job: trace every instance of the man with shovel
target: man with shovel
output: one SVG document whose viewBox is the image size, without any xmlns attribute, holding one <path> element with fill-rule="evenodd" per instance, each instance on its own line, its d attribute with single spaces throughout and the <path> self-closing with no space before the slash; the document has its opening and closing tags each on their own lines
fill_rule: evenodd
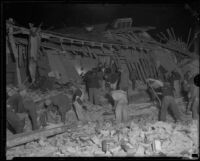
<svg viewBox="0 0 200 161">
<path fill-rule="evenodd" d="M 166 82 L 163 82 L 159 80 L 151 79 L 147 79 L 147 81 L 151 86 L 153 89 L 157 89 L 160 88 L 161 90 L 161 100 L 162 98 L 161 105 L 160 120 L 162 121 L 166 121 L 166 118 L 168 109 L 170 109 L 172 112 L 173 116 L 174 116 L 176 121 L 186 121 L 190 118 L 186 118 L 188 117 L 182 115 L 182 114 L 178 108 L 178 107 L 175 101 L 173 93 L 173 88 L 170 83 Z"/>
</svg>

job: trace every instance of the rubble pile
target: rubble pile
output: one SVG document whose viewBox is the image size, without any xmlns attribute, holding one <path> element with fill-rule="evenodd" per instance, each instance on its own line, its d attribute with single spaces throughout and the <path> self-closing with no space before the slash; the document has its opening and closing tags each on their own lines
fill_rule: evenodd
<svg viewBox="0 0 200 161">
<path fill-rule="evenodd" d="M 67 112 L 66 119 L 67 124 L 71 124 L 75 123 L 77 125 L 71 127 L 64 133 L 47 138 L 41 138 L 37 141 L 33 141 L 24 145 L 11 148 L 7 150 L 7 159 L 11 159 L 14 157 L 31 157 L 58 156 L 62 157 L 69 156 L 173 156 L 190 157 L 194 154 L 198 154 L 198 126 L 196 122 L 185 124 L 177 123 L 175 124 L 173 119 L 169 113 L 167 116 L 167 122 L 158 122 L 159 110 L 151 102 L 136 104 L 129 104 L 128 108 L 129 118 L 129 122 L 125 124 L 115 124 L 115 116 L 111 105 L 109 105 L 106 101 L 102 99 L 102 105 L 94 105 L 89 102 L 84 102 L 84 104 L 87 108 L 88 114 L 90 117 L 91 122 L 86 123 L 80 122 L 77 119 L 76 114 L 73 109 Z M 40 91 L 29 91 L 29 95 L 39 106 L 38 113 L 42 112 L 40 106 L 46 98 L 57 95 L 61 91 L 56 90 L 43 93 Z M 29 118 L 25 116 L 25 132 L 31 131 L 31 123 Z M 181 111 L 185 110 L 184 104 L 181 104 Z M 53 127 L 53 124 L 49 124 L 46 128 L 48 129 Z M 70 97 L 70 95 L 65 91 L 64 93 Z M 182 102 L 182 100 L 176 100 L 177 102 Z M 96 119 L 100 117 L 104 119 Z"/>
<path fill-rule="evenodd" d="M 198 154 L 198 127 L 197 122 L 194 122 L 186 124 L 166 122 L 149 121 L 149 118 L 153 118 L 152 116 L 142 115 L 144 116 L 137 117 L 133 120 L 126 124 L 121 124 L 117 125 L 112 121 L 107 120 L 102 122 L 103 121 L 95 122 L 91 122 L 84 124 L 78 122 L 75 126 L 64 133 L 50 138 L 42 138 L 38 141 L 28 143 L 23 146 L 14 147 L 7 150 L 7 159 L 10 159 L 14 157 L 25 156 L 29 157 L 32 156 L 172 156 L 191 157 L 192 154 Z"/>
</svg>

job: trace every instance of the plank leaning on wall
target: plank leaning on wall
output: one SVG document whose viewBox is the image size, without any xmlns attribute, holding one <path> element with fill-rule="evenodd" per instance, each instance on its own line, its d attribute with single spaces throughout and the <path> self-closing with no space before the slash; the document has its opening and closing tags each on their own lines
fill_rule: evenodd
<svg viewBox="0 0 200 161">
<path fill-rule="evenodd" d="M 21 76 L 19 67 L 18 56 L 17 49 L 13 35 L 13 30 L 12 23 L 13 23 L 11 19 L 10 18 L 8 22 L 10 23 L 7 23 L 8 35 L 8 40 L 10 44 L 12 52 L 13 52 L 15 58 L 16 64 L 16 69 L 17 75 L 18 85 L 21 85 Z"/>
</svg>

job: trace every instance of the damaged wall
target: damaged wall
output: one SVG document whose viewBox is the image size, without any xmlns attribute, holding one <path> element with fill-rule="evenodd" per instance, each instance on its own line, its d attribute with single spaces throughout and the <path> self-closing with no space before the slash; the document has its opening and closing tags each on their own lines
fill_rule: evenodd
<svg viewBox="0 0 200 161">
<path fill-rule="evenodd" d="M 130 73 L 134 73 L 136 80 L 139 80 L 145 83 L 145 79 L 150 77 L 158 79 L 158 73 L 155 62 L 159 60 L 166 70 L 170 72 L 175 69 L 178 69 L 176 59 L 174 54 L 180 54 L 181 50 L 177 52 L 175 50 L 177 49 L 171 49 L 163 44 L 157 42 L 151 38 L 142 37 L 138 34 L 131 31 L 116 31 L 106 32 L 101 40 L 106 42 L 95 42 L 91 40 L 84 39 L 72 38 L 67 37 L 63 34 L 47 32 L 42 31 L 40 34 L 41 38 L 40 49 L 45 49 L 49 52 L 46 52 L 51 69 L 59 71 L 62 77 L 62 81 L 66 82 L 69 81 L 69 75 L 75 80 L 80 80 L 79 75 L 81 72 L 85 72 L 91 69 L 96 66 L 100 62 L 105 63 L 109 65 L 112 58 L 119 68 L 122 64 L 126 64 Z M 20 37 L 15 37 L 16 42 L 25 45 L 29 44 L 26 40 Z M 30 34 L 29 30 L 23 28 L 23 34 Z M 187 55 L 191 53 L 182 53 L 182 55 Z M 110 40 L 106 39 L 106 36 L 108 36 Z M 40 71 L 43 69 L 39 67 Z M 16 26 L 13 27 L 17 30 Z M 69 72 L 72 70 L 73 72 Z"/>
<path fill-rule="evenodd" d="M 48 58 L 50 66 L 52 71 L 58 71 L 61 75 L 59 76 L 61 76 L 60 80 L 62 83 L 66 83 L 70 81 L 76 81 L 80 82 L 80 78 L 74 66 L 70 60 L 69 54 L 66 54 L 64 55 L 52 50 L 46 50 L 46 51 Z"/>
</svg>

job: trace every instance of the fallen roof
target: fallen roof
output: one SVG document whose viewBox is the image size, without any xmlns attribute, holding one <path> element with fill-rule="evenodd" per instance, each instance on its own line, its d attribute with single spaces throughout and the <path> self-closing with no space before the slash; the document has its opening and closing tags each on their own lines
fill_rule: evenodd
<svg viewBox="0 0 200 161">
<path fill-rule="evenodd" d="M 107 24 L 97 24 L 99 25 L 94 25 L 94 29 L 91 31 L 90 32 L 88 31 L 83 27 L 69 27 L 57 29 L 52 30 L 47 32 L 51 33 L 53 32 L 61 34 L 68 37 L 80 39 L 84 40 L 95 41 L 110 43 L 124 43 L 120 41 L 115 39 L 109 39 L 106 35 L 108 32 L 117 33 L 117 32 L 122 33 L 127 33 L 131 31 L 138 32 L 134 34 L 139 40 L 142 39 L 144 40 L 145 38 L 150 39 L 153 41 L 156 41 L 145 31 L 151 30 L 156 28 L 150 26 L 146 27 L 134 27 L 118 30 L 114 29 L 114 30 L 106 30 Z M 144 36 L 145 35 L 147 36 Z"/>
<path fill-rule="evenodd" d="M 103 32 L 98 32 L 94 30 L 93 32 L 87 32 L 83 30 L 85 29 L 75 28 L 62 29 L 55 31 L 42 31 L 40 32 L 41 38 L 47 39 L 48 40 L 53 42 L 51 43 L 58 43 L 67 42 L 71 44 L 87 45 L 92 46 L 96 46 L 100 47 L 104 46 L 115 47 L 136 48 L 140 48 L 154 50 L 161 47 L 184 55 L 185 56 L 189 57 L 193 57 L 193 54 L 189 51 L 177 48 L 177 46 L 175 45 L 165 44 L 158 42 L 148 35 L 146 31 L 153 28 L 151 27 L 144 28 L 134 27 L 130 27 L 132 28 L 110 30 Z M 14 29 L 14 33 L 15 35 L 20 33 L 23 34 L 29 35 L 30 32 L 29 29 L 13 25 L 12 25 Z M 116 34 L 118 38 L 119 38 L 119 35 L 126 36 L 124 40 L 124 38 L 120 39 L 111 38 L 106 38 L 110 33 L 115 36 Z M 127 41 L 129 36 L 131 36 L 128 34 L 132 34 L 131 37 L 131 41 Z M 138 33 L 133 32 L 136 31 L 142 31 Z"/>
</svg>

